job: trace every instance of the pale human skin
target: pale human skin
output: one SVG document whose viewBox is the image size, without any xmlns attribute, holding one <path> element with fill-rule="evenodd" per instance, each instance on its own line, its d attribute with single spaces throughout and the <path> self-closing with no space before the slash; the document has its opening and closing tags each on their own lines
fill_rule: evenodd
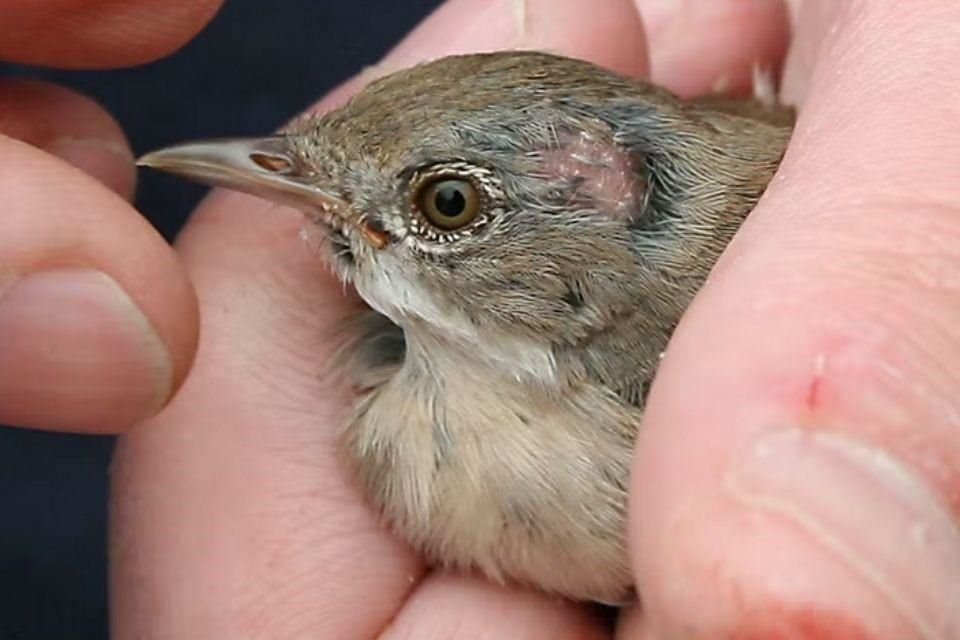
<svg viewBox="0 0 960 640">
<path fill-rule="evenodd" d="M 798 129 L 778 177 L 680 326 L 652 391 L 634 467 L 631 550 L 644 608 L 627 611 L 617 626 L 618 638 L 960 638 L 956 588 L 960 581 L 960 461 L 957 322 L 960 219 L 960 129 L 951 125 L 960 107 L 960 44 L 954 36 L 960 8 L 952 3 L 823 2 L 795 6 L 795 36 L 786 69 L 786 94 L 802 103 Z M 114 122 L 86 100 L 49 86 L 0 85 L 0 142 L 0 335 L 11 336 L 0 361 L 0 422 L 125 434 L 115 476 L 112 616 L 116 637 L 417 637 L 605 638 L 612 634 L 591 610 L 469 578 L 431 573 L 377 524 L 333 456 L 333 424 L 341 409 L 336 391 L 316 375 L 330 349 L 329 331 L 344 310 L 339 287 L 297 238 L 302 222 L 250 197 L 217 192 L 200 209 L 173 251 L 121 199 L 133 189 L 132 159 Z M 654 80 L 687 95 L 748 85 L 753 60 L 776 61 L 786 44 L 785 15 L 776 3 L 734 1 L 684 4 L 689 14 L 668 26 L 669 10 L 641 0 L 646 41 L 633 2 L 528 1 L 523 14 L 516 3 L 454 0 L 433 16 L 388 57 L 383 70 L 456 51 L 523 46 L 552 49 Z M 119 65 L 168 52 L 192 34 L 215 8 L 211 2 L 96 3 L 125 14 L 111 31 L 101 14 L 95 38 L 83 38 L 84 23 L 69 21 L 69 34 L 41 28 L 50 38 L 15 39 L 39 9 L 0 1 L 0 57 L 53 64 Z M 89 175 L 13 137 L 50 149 L 53 139 L 80 136 L 116 151 L 75 150 L 67 156 Z M 123 23 L 141 10 L 164 30 L 152 34 Z M 369 72 L 325 100 L 327 107 L 361 84 Z M 86 271 L 47 270 L 61 264 L 95 269 L 119 285 Z M 64 322 L 35 323 L 52 308 Z M 84 389 L 57 384 L 84 374 Z M 199 312 L 204 330 L 195 359 Z M 155 415 L 186 377 L 175 400 Z M 74 4 L 50 1 L 50 13 Z M 97 349 L 79 354 L 95 334 Z"/>
</svg>

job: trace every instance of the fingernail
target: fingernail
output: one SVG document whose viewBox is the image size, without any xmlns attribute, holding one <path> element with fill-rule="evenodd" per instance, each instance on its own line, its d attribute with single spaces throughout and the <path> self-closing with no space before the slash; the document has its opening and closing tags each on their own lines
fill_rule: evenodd
<svg viewBox="0 0 960 640">
<path fill-rule="evenodd" d="M 59 139 L 46 146 L 45 150 L 63 159 L 96 178 L 123 198 L 130 200 L 134 192 L 136 175 L 132 154 L 126 146 L 113 140 L 93 138 L 68 138 Z"/>
<path fill-rule="evenodd" d="M 168 351 L 148 320 L 118 284 L 106 274 L 91 269 L 65 268 L 31 274 L 0 285 L 0 423 L 63 430 L 91 430 L 107 432 L 121 430 L 160 409 L 172 389 L 172 361 Z"/>
<path fill-rule="evenodd" d="M 948 509 L 930 487 L 912 471 L 884 451 L 841 434 L 788 429 L 762 435 L 732 466 L 725 485 L 735 498 L 749 508 L 784 518 L 806 532 L 812 540 L 842 562 L 889 605 L 888 611 L 913 628 L 918 638 L 960 638 L 960 547 L 960 532 Z"/>
</svg>

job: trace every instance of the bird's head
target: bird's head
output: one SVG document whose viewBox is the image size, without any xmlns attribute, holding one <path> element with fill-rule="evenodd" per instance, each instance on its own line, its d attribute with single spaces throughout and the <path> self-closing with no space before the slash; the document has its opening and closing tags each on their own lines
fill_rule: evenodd
<svg viewBox="0 0 960 640">
<path fill-rule="evenodd" d="M 375 81 L 339 110 L 302 120 L 283 134 L 266 138 L 187 143 L 148 154 L 141 163 L 213 184 L 249 192 L 302 209 L 312 223 L 326 227 L 334 270 L 374 308 L 408 331 L 423 331 L 482 350 L 571 347 L 599 332 L 608 332 L 639 311 L 672 326 L 692 292 L 690 282 L 700 283 L 733 230 L 713 225 L 731 218 L 727 205 L 733 203 L 736 224 L 759 196 L 783 147 L 760 159 L 729 157 L 727 166 L 713 173 L 709 164 L 724 161 L 723 128 L 689 110 L 666 93 L 582 62 L 545 54 L 518 52 L 447 57 Z M 750 174 L 737 184 L 737 173 L 761 170 L 763 185 Z M 713 207 L 714 217 L 693 215 Z"/>
</svg>

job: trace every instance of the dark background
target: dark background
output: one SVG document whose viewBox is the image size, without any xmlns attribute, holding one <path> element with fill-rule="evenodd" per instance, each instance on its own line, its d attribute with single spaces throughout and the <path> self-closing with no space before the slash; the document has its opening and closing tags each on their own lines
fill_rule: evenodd
<svg viewBox="0 0 960 640">
<path fill-rule="evenodd" d="M 353 2 L 310 0 L 229 0 L 208 28 L 181 51 L 159 62 L 131 69 L 102 72 L 62 72 L 0 65 L 0 75 L 25 75 L 56 81 L 95 97 L 116 116 L 130 138 L 135 154 L 189 138 L 261 134 L 271 131 L 341 81 L 375 61 L 411 27 L 437 5 L 440 0 L 368 0 Z M 113 443 L 111 438 L 54 434 L 0 427 L 0 640 L 70 639 L 99 640 L 107 637 L 107 599 L 105 552 L 109 462 Z M 169 240 L 175 235 L 205 190 L 154 172 L 142 172 L 136 205 Z"/>
</svg>

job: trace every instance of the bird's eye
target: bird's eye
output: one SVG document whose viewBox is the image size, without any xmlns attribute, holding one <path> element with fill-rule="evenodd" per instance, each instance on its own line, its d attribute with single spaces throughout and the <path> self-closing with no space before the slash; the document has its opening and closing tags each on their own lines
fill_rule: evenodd
<svg viewBox="0 0 960 640">
<path fill-rule="evenodd" d="M 443 230 L 450 231 L 464 227 L 476 218 L 480 210 L 481 198 L 476 188 L 470 181 L 453 178 L 442 178 L 423 185 L 417 194 L 417 206 L 430 223 Z"/>
</svg>

